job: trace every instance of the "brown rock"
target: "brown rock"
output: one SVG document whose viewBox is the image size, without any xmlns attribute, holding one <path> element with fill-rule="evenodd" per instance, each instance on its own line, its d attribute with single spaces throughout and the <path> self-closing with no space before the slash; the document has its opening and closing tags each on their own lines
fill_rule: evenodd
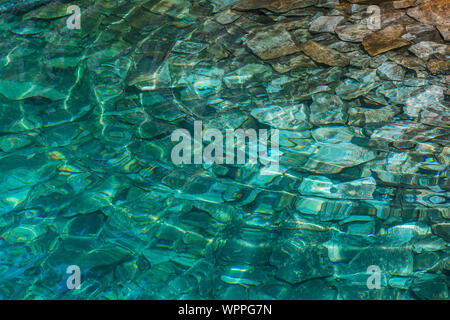
<svg viewBox="0 0 450 320">
<path fill-rule="evenodd" d="M 284 13 L 292 10 L 297 9 L 308 7 L 316 4 L 318 0 L 243 0 L 233 6 L 233 9 L 242 11 L 260 9 L 264 8 L 277 13 Z"/>
<path fill-rule="evenodd" d="M 450 26 L 450 1 L 446 0 L 430 0 L 430 1 L 423 3 L 420 5 L 410 9 L 407 12 L 408 15 L 421 22 L 425 24 L 442 25 Z"/>
<path fill-rule="evenodd" d="M 435 75 L 440 74 L 444 74 L 450 70 L 450 61 L 444 58 L 433 58 L 429 62 L 428 61 L 427 68 L 431 73 Z"/>
<path fill-rule="evenodd" d="M 421 71 L 425 70 L 425 63 L 420 59 L 414 56 L 408 56 L 398 55 L 400 56 L 392 57 L 391 60 L 408 69 L 416 71 Z"/>
<path fill-rule="evenodd" d="M 393 23 L 405 25 L 407 25 L 410 23 L 415 23 L 415 20 L 406 15 L 404 11 L 402 10 L 382 10 L 381 15 L 381 28 L 383 28 Z"/>
<path fill-rule="evenodd" d="M 372 4 L 379 4 L 385 2 L 390 2 L 393 0 L 349 0 L 350 3 L 355 3 Z"/>
<path fill-rule="evenodd" d="M 337 66 L 344 67 L 349 64 L 349 59 L 344 55 L 335 50 L 329 48 L 314 41 L 310 40 L 300 45 L 300 47 L 304 53 L 316 62 L 332 66 Z"/>
<path fill-rule="evenodd" d="M 398 0 L 393 2 L 393 6 L 395 9 L 399 9 L 406 8 L 413 6 L 415 4 L 416 0 Z"/>
<path fill-rule="evenodd" d="M 385 28 L 371 34 L 365 37 L 362 43 L 364 48 L 371 56 L 375 56 L 382 53 L 405 46 L 409 45 L 411 43 L 405 40 L 400 37 L 407 32 L 404 26 L 397 24 L 395 25 L 391 25 Z"/>
<path fill-rule="evenodd" d="M 444 40 L 449 41 L 450 41 L 450 25 L 444 26 L 446 25 L 442 25 L 440 26 L 436 26 L 438 30 L 444 39 Z"/>
<path fill-rule="evenodd" d="M 431 0 L 416 7 L 412 8 L 407 11 L 407 14 L 417 20 L 425 24 L 430 24 L 436 26 L 442 36 L 446 41 L 450 41 L 450 1 L 446 0 Z"/>
</svg>

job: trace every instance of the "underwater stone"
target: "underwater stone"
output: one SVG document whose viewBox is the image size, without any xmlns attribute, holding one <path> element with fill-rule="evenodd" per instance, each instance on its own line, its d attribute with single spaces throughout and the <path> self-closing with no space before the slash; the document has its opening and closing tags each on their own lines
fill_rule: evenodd
<svg viewBox="0 0 450 320">
<path fill-rule="evenodd" d="M 316 32 L 328 32 L 332 33 L 334 32 L 336 27 L 345 19 L 343 16 L 321 16 L 312 21 L 310 26 L 309 31 Z"/>
<path fill-rule="evenodd" d="M 435 233 L 446 241 L 449 242 L 450 240 L 450 223 L 440 223 L 433 225 L 433 230 Z"/>
<path fill-rule="evenodd" d="M 405 71 L 402 67 L 397 64 L 389 62 L 386 62 L 379 66 L 377 70 L 377 74 L 383 79 L 388 80 L 399 81 L 403 80 L 403 79 L 405 75 Z"/>
<path fill-rule="evenodd" d="M 445 300 L 449 298 L 448 289 L 446 283 L 446 279 L 445 275 L 438 275 L 426 274 L 418 278 L 413 280 L 411 287 L 412 292 L 422 299 L 431 300 Z"/>
<path fill-rule="evenodd" d="M 290 55 L 274 60 L 269 60 L 266 62 L 270 63 L 275 70 L 280 73 L 286 73 L 292 70 L 297 69 L 301 70 L 308 69 L 316 69 L 317 67 L 316 63 L 307 56 L 301 53 L 299 54 L 294 54 Z"/>
<path fill-rule="evenodd" d="M 42 6 L 35 10 L 31 11 L 24 15 L 24 20 L 31 19 L 53 19 L 63 17 L 71 14 L 67 12 L 67 8 L 71 5 L 65 3 L 55 2 Z"/>
<path fill-rule="evenodd" d="M 381 85 L 381 83 L 377 81 L 376 82 L 377 78 L 373 77 L 373 79 L 366 78 L 361 81 L 357 81 L 349 78 L 345 79 L 337 86 L 336 90 L 336 94 L 341 98 L 345 100 L 352 100 L 359 97 L 367 94 L 374 89 Z M 374 70 L 373 74 L 375 77 L 376 73 Z"/>
<path fill-rule="evenodd" d="M 432 24 L 438 26 L 450 26 L 450 19 L 448 13 L 450 10 L 450 3 L 446 0 L 434 0 L 432 1 L 428 1 L 408 10 L 407 14 L 417 20 L 425 24 Z"/>
<path fill-rule="evenodd" d="M 342 220 L 349 217 L 354 207 L 353 202 L 345 200 L 334 200 L 322 198 L 314 197 L 308 197 L 302 196 L 297 199 L 296 210 L 302 214 L 318 216 L 320 221 L 335 221 Z"/>
<path fill-rule="evenodd" d="M 447 46 L 438 33 L 448 40 L 449 25 L 434 25 L 449 19 L 445 13 L 438 19 L 432 8 L 443 1 L 352 0 L 348 3 L 331 0 L 248 1 L 226 0 L 97 1 L 82 7 L 82 33 L 66 29 L 64 1 L 55 1 L 30 12 L 30 0 L 0 3 L 1 20 L 0 65 L 3 88 L 0 93 L 0 188 L 4 191 L 0 203 L 0 299 L 10 299 L 244 299 L 447 299 L 449 224 L 447 166 L 450 162 L 448 143 L 448 56 L 439 46 Z M 202 119 L 205 129 L 267 129 L 280 127 L 280 173 L 262 176 L 259 165 L 174 165 L 170 158 L 170 133 L 177 128 L 191 129 L 192 121 Z M 405 34 L 380 39 L 375 51 L 394 45 L 394 39 L 410 41 L 411 51 L 406 45 L 371 57 L 360 43 L 362 36 L 352 30 L 368 32 L 363 41 L 377 33 L 367 31 L 367 6 L 380 4 L 382 28 L 393 23 L 405 27 Z M 60 276 L 72 262 L 82 267 L 82 290 L 66 290 Z M 370 263 L 382 267 L 381 290 L 369 290 L 366 284 Z M 319 45 L 323 55 L 318 63 L 294 47 L 311 40 Z M 254 45 L 263 48 L 261 55 L 281 56 L 263 61 L 246 43 L 259 33 L 265 36 L 284 35 L 279 39 L 262 37 Z M 335 50 L 346 63 L 329 66 L 333 59 L 323 47 Z M 413 19 L 404 15 L 411 5 L 418 16 Z M 431 54 L 422 42 L 433 42 Z M 431 18 L 425 25 L 415 19 Z M 231 9 L 237 3 L 243 9 Z"/>
<path fill-rule="evenodd" d="M 404 26 L 397 24 L 395 24 L 370 34 L 364 38 L 362 43 L 365 50 L 372 56 L 376 56 L 387 51 L 395 49 L 406 46 L 410 44 L 410 42 L 405 40 L 400 37 L 407 32 Z"/>
<path fill-rule="evenodd" d="M 445 41 L 450 41 L 450 25 L 438 25 L 436 27 Z"/>
<path fill-rule="evenodd" d="M 374 159 L 375 157 L 375 153 L 371 151 L 348 142 L 341 142 L 334 144 L 318 143 L 309 147 L 314 151 L 307 161 L 303 166 L 304 169 L 313 172 L 326 174 L 341 172 L 343 168 L 355 166 Z"/>
<path fill-rule="evenodd" d="M 178 40 L 172 49 L 173 52 L 183 53 L 190 54 L 198 54 L 207 47 L 207 44 L 188 41 Z"/>
<path fill-rule="evenodd" d="M 372 177 L 341 183 L 334 183 L 329 179 L 325 177 L 315 176 L 312 176 L 305 178 L 299 188 L 299 193 L 306 195 L 314 195 L 334 199 L 372 199 L 376 186 L 376 182 Z"/>
<path fill-rule="evenodd" d="M 215 19 L 218 23 L 223 24 L 227 24 L 231 23 L 235 21 L 241 16 L 238 12 L 231 10 L 228 9 L 219 13 L 215 16 Z"/>
<path fill-rule="evenodd" d="M 313 102 L 310 106 L 310 122 L 315 125 L 334 124 L 344 124 L 347 117 L 345 113 L 343 112 L 344 108 L 344 104 L 342 100 L 337 96 L 325 93 L 320 93 L 312 96 Z"/>
<path fill-rule="evenodd" d="M 293 39 L 292 35 L 285 29 L 277 27 L 279 28 L 267 28 L 260 30 L 256 30 L 250 33 L 246 42 L 247 46 L 259 57 L 264 60 L 277 58 L 299 52 L 301 51 Z"/>
<path fill-rule="evenodd" d="M 446 74 L 450 69 L 450 61 L 443 57 L 439 57 L 441 58 L 433 58 L 429 60 L 427 64 L 427 68 L 433 75 L 442 74 Z"/>
<path fill-rule="evenodd" d="M 414 256 L 414 269 L 417 270 L 427 270 L 434 269 L 438 264 L 440 260 L 440 258 L 438 254 L 433 252 L 423 252 L 425 253 L 421 253 Z"/>
<path fill-rule="evenodd" d="M 257 78 L 261 80 L 269 77 L 271 73 L 271 70 L 269 66 L 263 64 L 259 64 L 253 63 L 255 64 L 249 64 L 242 67 L 224 76 L 223 80 L 226 86 L 232 89 L 236 88 L 243 87 L 254 79 Z"/>
<path fill-rule="evenodd" d="M 329 48 L 314 41 L 310 40 L 300 45 L 301 50 L 308 56 L 317 62 L 332 66 L 337 66 L 344 67 L 349 64 L 349 59 L 344 55 L 335 50 Z"/>
<path fill-rule="evenodd" d="M 391 275 L 407 276 L 413 273 L 413 256 L 411 251 L 406 247 L 401 247 L 389 246 L 387 247 L 374 245 L 374 246 L 362 249 L 344 268 L 346 273 L 366 272 L 368 266 L 373 265 L 379 266 L 383 273 L 387 273 Z"/>
<path fill-rule="evenodd" d="M 444 98 L 444 88 L 439 86 L 432 85 L 422 88 L 406 99 L 405 105 L 405 112 L 409 115 L 413 117 L 417 117 L 421 111 L 429 107 L 438 109 L 441 105 L 443 109 L 445 107 L 441 104 Z"/>
<path fill-rule="evenodd" d="M 304 104 L 298 104 L 300 105 L 282 106 L 270 106 L 254 109 L 252 110 L 251 115 L 261 122 L 269 125 L 272 127 L 279 129 L 302 130 L 308 129 L 309 125 L 307 121 L 307 117 Z"/>
<path fill-rule="evenodd" d="M 438 54 L 445 55 L 450 53 L 450 49 L 448 45 L 444 44 L 442 44 L 430 41 L 423 41 L 409 47 L 408 50 L 415 54 L 419 58 L 424 60 L 428 60 L 432 54 Z"/>
<path fill-rule="evenodd" d="M 304 241 L 297 241 L 294 239 L 290 240 L 279 241 L 274 248 L 270 259 L 270 263 L 278 268 L 276 275 L 282 279 L 292 284 L 299 283 L 309 279 L 329 276 L 332 275 L 333 271 L 331 264 L 328 260 L 326 249 L 322 246 L 306 245 L 302 245 Z"/>
<path fill-rule="evenodd" d="M 365 24 L 353 24 L 355 25 L 341 26 L 337 27 L 335 31 L 339 38 L 344 41 L 355 42 L 362 42 L 365 37 L 373 33 Z"/>
<path fill-rule="evenodd" d="M 394 116 L 400 111 L 395 108 L 391 106 L 388 106 L 383 108 L 378 109 L 362 108 L 358 107 L 350 108 L 348 111 L 349 118 L 348 119 L 348 124 L 356 126 L 363 126 L 366 124 L 374 124 L 378 125 L 384 123 L 388 123 L 394 120 Z"/>
</svg>

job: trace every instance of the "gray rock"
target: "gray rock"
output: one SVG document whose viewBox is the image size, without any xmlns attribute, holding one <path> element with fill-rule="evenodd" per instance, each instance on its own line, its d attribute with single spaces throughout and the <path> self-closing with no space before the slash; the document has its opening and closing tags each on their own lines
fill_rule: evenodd
<svg viewBox="0 0 450 320">
<path fill-rule="evenodd" d="M 397 64 L 390 62 L 385 62 L 377 68 L 377 75 L 381 78 L 387 80 L 399 81 L 403 80 L 405 75 L 405 71 L 402 67 Z"/>
<path fill-rule="evenodd" d="M 344 41 L 355 42 L 362 42 L 365 37 L 370 34 L 372 34 L 372 31 L 364 24 L 356 24 L 352 25 L 349 25 L 336 27 L 335 29 L 336 33 L 340 39 Z"/>
<path fill-rule="evenodd" d="M 344 16 L 321 16 L 312 21 L 312 22 L 310 26 L 309 31 L 316 32 L 327 32 L 334 33 L 335 28 L 344 20 Z"/>
<path fill-rule="evenodd" d="M 450 53 L 449 48 L 449 46 L 445 44 L 440 44 L 435 42 L 429 41 L 423 41 L 421 42 L 416 44 L 409 47 L 409 51 L 410 51 L 420 58 L 420 59 L 427 60 L 429 59 L 431 55 L 436 54 L 446 55 L 446 54 Z"/>
<path fill-rule="evenodd" d="M 285 28 L 267 28 L 260 30 L 256 30 L 250 33 L 246 42 L 246 44 L 253 52 L 257 56 L 264 60 L 277 58 L 299 52 L 301 51 L 293 39 L 291 34 Z"/>
</svg>

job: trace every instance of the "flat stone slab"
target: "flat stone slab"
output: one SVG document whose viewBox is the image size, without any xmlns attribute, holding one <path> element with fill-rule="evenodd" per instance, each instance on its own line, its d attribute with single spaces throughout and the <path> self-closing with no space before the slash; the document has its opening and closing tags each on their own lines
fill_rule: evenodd
<svg viewBox="0 0 450 320">
<path fill-rule="evenodd" d="M 365 24 L 355 24 L 357 25 L 340 26 L 335 29 L 336 33 L 341 40 L 351 42 L 362 42 L 365 37 L 373 33 Z"/>
<path fill-rule="evenodd" d="M 438 26 L 450 26 L 450 2 L 447 0 L 432 0 L 415 7 L 407 10 L 407 14 L 411 17 L 425 24 L 432 24 Z"/>
<path fill-rule="evenodd" d="M 385 52 L 412 44 L 410 42 L 401 38 L 402 35 L 406 33 L 405 27 L 401 25 L 391 25 L 383 29 L 373 33 L 365 37 L 362 43 L 364 48 L 371 56 L 375 56 Z"/>
<path fill-rule="evenodd" d="M 310 40 L 300 45 L 302 51 L 308 56 L 316 62 L 332 66 L 337 66 L 344 67 L 349 64 L 349 60 L 346 56 L 335 50 L 311 40 Z"/>
<path fill-rule="evenodd" d="M 335 29 L 345 18 L 342 16 L 320 16 L 312 22 L 310 26 L 309 31 L 314 32 L 327 32 L 334 33 Z"/>
<path fill-rule="evenodd" d="M 289 32 L 283 28 L 268 28 L 261 30 L 255 31 L 250 34 L 246 43 L 253 53 L 264 60 L 271 59 L 275 59 L 302 51 L 297 45 Z"/>
</svg>

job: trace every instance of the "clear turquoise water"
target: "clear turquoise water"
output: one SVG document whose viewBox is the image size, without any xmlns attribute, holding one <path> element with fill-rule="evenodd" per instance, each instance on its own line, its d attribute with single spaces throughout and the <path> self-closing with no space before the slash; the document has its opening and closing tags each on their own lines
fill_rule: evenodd
<svg viewBox="0 0 450 320">
<path fill-rule="evenodd" d="M 384 79 L 377 70 L 384 60 L 399 61 L 391 52 L 370 58 L 359 43 L 343 42 L 331 33 L 308 33 L 309 23 L 320 15 L 330 14 L 334 6 L 313 6 L 285 14 L 266 11 L 226 12 L 230 0 L 96 1 L 47 2 L 35 8 L 30 1 L 1 1 L 0 11 L 0 299 L 448 299 L 449 250 L 448 161 L 448 75 L 408 69 L 400 80 Z M 280 129 L 280 174 L 261 175 L 261 164 L 173 164 L 171 135 L 177 128 L 192 131 L 194 121 L 202 121 L 205 129 Z M 288 30 L 300 43 L 311 39 L 356 56 L 348 66 L 330 66 L 301 55 L 302 63 L 286 72 L 287 61 L 260 58 L 252 49 L 247 38 L 250 29 L 288 21 L 300 23 Z M 68 29 L 68 5 L 77 5 L 81 10 L 81 29 Z M 67 267 L 75 265 L 81 269 L 81 289 L 69 290 Z M 373 275 L 371 266 L 378 270 L 379 289 L 366 285 Z M 405 47 L 396 53 L 409 54 Z"/>
</svg>

